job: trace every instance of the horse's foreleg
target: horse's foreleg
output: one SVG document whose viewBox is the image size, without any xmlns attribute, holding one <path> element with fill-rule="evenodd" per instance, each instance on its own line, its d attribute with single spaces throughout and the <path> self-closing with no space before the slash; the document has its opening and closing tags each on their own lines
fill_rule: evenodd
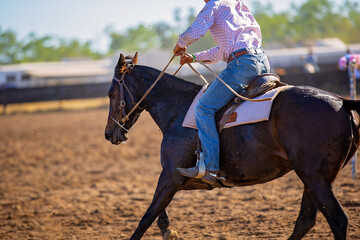
<svg viewBox="0 0 360 240">
<path fill-rule="evenodd" d="M 166 231 L 167 231 L 170 224 L 170 222 L 167 211 L 166 210 L 165 208 L 160 214 L 157 221 L 158 227 L 160 228 L 162 236 L 163 235 L 164 235 Z"/>
<path fill-rule="evenodd" d="M 317 208 L 315 204 L 313 202 L 307 188 L 305 186 L 304 190 L 301 205 L 301 209 L 298 217 L 296 223 L 294 230 L 292 234 L 289 239 L 290 240 L 298 240 L 302 239 L 309 230 L 315 225 L 317 212 Z"/>
<path fill-rule="evenodd" d="M 173 230 L 169 230 L 168 228 L 170 224 L 170 222 L 167 211 L 165 210 L 163 210 L 160 214 L 157 221 L 158 226 L 160 229 L 164 240 L 174 240 L 178 239 L 178 234 L 177 232 Z"/>
<path fill-rule="evenodd" d="M 160 213 L 164 213 L 165 209 L 171 201 L 177 191 L 176 187 L 171 181 L 163 170 L 159 178 L 157 187 L 152 202 L 147 210 L 145 214 L 142 218 L 137 228 L 132 236 L 129 240 L 136 240 L 141 239 L 146 230 L 147 230 L 159 215 Z"/>
</svg>

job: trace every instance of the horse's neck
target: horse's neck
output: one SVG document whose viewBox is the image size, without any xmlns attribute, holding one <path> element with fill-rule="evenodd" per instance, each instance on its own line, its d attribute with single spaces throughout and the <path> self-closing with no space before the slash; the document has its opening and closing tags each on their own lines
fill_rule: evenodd
<svg viewBox="0 0 360 240">
<path fill-rule="evenodd" d="M 179 118 L 183 119 L 187 109 L 188 109 L 197 93 L 201 88 L 201 86 L 197 85 L 175 77 L 165 74 L 157 83 L 155 87 L 150 91 L 149 95 L 145 98 L 144 102 L 147 110 L 163 133 L 168 129 L 171 124 Z M 157 77 L 156 73 L 156 76 L 149 78 L 144 78 L 147 83 L 147 89 Z"/>
</svg>

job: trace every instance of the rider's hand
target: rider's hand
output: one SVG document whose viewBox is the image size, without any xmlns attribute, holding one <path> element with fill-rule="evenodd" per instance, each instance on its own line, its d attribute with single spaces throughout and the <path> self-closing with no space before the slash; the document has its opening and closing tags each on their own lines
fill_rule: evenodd
<svg viewBox="0 0 360 240">
<path fill-rule="evenodd" d="M 188 63 L 192 63 L 194 60 L 194 58 L 184 54 L 181 56 L 180 62 L 180 66 L 181 65 Z"/>
<path fill-rule="evenodd" d="M 173 52 L 175 55 L 175 56 L 179 56 L 186 52 L 186 47 L 180 47 L 178 44 L 174 47 Z"/>
</svg>

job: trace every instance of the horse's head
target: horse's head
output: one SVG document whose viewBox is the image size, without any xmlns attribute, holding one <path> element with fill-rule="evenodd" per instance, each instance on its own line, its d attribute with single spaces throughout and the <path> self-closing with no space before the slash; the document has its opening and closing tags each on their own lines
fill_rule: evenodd
<svg viewBox="0 0 360 240">
<path fill-rule="evenodd" d="M 111 86 L 108 92 L 108 96 L 110 100 L 108 119 L 105 131 L 105 138 L 115 145 L 127 140 L 127 134 L 130 128 L 131 128 L 138 118 L 143 109 L 135 105 L 139 100 L 132 83 L 135 79 L 132 73 L 133 67 L 137 62 L 137 52 L 134 57 L 125 57 L 121 54 L 117 63 L 112 81 Z"/>
</svg>

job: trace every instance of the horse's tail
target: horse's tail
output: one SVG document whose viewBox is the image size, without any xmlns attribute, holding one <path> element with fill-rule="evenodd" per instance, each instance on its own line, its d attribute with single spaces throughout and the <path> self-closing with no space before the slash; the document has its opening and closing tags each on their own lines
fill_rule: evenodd
<svg viewBox="0 0 360 240">
<path fill-rule="evenodd" d="M 342 99 L 343 101 L 343 106 L 347 112 L 349 114 L 350 118 L 352 133 L 352 143 L 358 150 L 359 148 L 359 142 L 356 142 L 356 140 L 354 140 L 359 138 L 359 133 L 360 125 L 358 121 L 354 121 L 354 117 L 355 119 L 358 118 L 359 120 L 360 112 L 360 100 L 352 100 Z M 348 163 L 351 158 L 348 158 L 344 164 L 343 167 Z M 350 111 L 354 111 L 356 112 L 358 116 L 357 117 Z"/>
<path fill-rule="evenodd" d="M 343 106 L 348 114 L 349 114 L 351 121 L 353 124 L 352 128 L 357 132 L 359 132 L 360 127 L 360 123 L 355 124 L 354 122 L 360 122 L 358 121 L 352 121 L 356 119 L 360 120 L 360 100 L 352 100 L 342 99 L 343 101 Z M 353 111 L 354 111 L 358 114 L 353 114 L 352 110 Z"/>
<path fill-rule="evenodd" d="M 360 100 L 351 100 L 343 99 L 343 105 L 345 109 L 349 112 L 352 110 L 356 111 L 360 116 Z"/>
</svg>

